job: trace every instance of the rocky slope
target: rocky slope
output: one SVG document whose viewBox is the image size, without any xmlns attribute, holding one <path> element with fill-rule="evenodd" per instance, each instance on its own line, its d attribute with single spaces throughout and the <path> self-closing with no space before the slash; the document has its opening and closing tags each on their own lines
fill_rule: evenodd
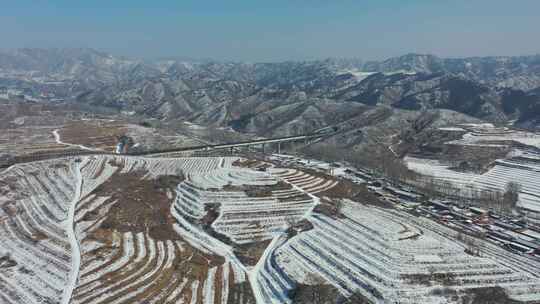
<svg viewBox="0 0 540 304">
<path fill-rule="evenodd" d="M 5 96 L 9 89 L 22 89 L 23 94 L 46 98 L 52 95 L 57 98 L 134 113 L 166 121 L 186 121 L 216 127 L 231 127 L 238 131 L 267 136 L 309 132 L 325 126 L 339 124 L 354 118 L 362 118 L 361 114 L 379 107 L 415 111 L 430 109 L 448 109 L 476 118 L 504 124 L 512 119 L 521 127 L 538 128 L 538 91 L 540 87 L 540 56 L 504 57 L 485 57 L 457 59 L 445 59 L 430 55 L 409 54 L 379 62 L 363 62 L 359 60 L 329 60 L 307 62 L 253 63 L 186 62 L 174 60 L 148 62 L 117 57 L 87 49 L 57 49 L 51 50 L 24 49 L 0 52 L 0 88 Z"/>
</svg>

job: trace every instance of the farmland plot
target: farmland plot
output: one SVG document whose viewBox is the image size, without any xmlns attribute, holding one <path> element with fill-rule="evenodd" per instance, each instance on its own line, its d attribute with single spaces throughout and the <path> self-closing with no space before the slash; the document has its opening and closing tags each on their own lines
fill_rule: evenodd
<svg viewBox="0 0 540 304">
<path fill-rule="evenodd" d="M 464 245 L 442 236 L 430 226 L 435 225 L 439 229 L 439 225 L 395 211 L 390 212 L 349 202 L 345 207 L 346 219 L 335 219 L 317 214 L 312 217 L 313 230 L 300 234 L 281 246 L 275 251 L 274 258 L 288 276 L 296 281 L 309 282 L 309 278 L 315 276 L 322 277 L 346 295 L 358 292 L 375 303 L 383 303 L 395 301 L 402 303 L 447 303 L 451 297 L 459 297 L 465 294 L 466 290 L 479 287 L 502 286 L 515 298 L 521 300 L 540 300 L 540 281 L 535 273 L 539 265 L 533 262 L 527 262 L 528 272 L 517 266 L 512 265 L 509 258 L 504 258 L 504 252 L 495 247 L 488 249 L 496 251 L 501 260 L 497 261 L 484 257 L 471 256 L 464 252 Z M 438 292 L 441 288 L 451 292 L 445 295 Z"/>
<path fill-rule="evenodd" d="M 254 281 L 276 275 L 266 270 L 268 252 L 272 251 L 272 240 L 281 239 L 289 224 L 308 216 L 316 203 L 315 199 L 300 187 L 289 184 L 272 174 L 232 166 L 233 158 L 150 159 L 133 157 L 89 156 L 62 165 L 46 162 L 14 166 L 6 173 L 5 193 L 18 193 L 17 197 L 7 197 L 2 207 L 2 242 L 6 243 L 5 259 L 10 269 L 1 276 L 4 282 L 1 297 L 10 303 L 129 303 L 144 301 L 150 303 L 183 302 L 222 303 L 234 298 L 234 303 L 252 303 L 259 297 L 257 290 L 270 287 L 248 281 L 251 276 Z M 208 207 L 219 203 L 216 216 L 208 221 Z M 299 173 L 293 180 L 304 186 L 303 179 L 314 180 Z M 318 179 L 312 183 L 318 187 L 327 187 L 326 183 Z M 211 228 L 205 229 L 198 221 L 205 218 Z"/>
<path fill-rule="evenodd" d="M 191 146 L 199 144 L 199 142 L 182 135 L 152 128 L 148 128 L 126 122 L 113 120 L 95 120 L 89 119 L 65 124 L 55 130 L 55 136 L 66 144 L 85 149 L 101 150 L 110 152 L 114 152 L 120 137 L 125 135 L 131 137 L 136 145 L 154 149 L 158 149 L 163 146 L 169 148 L 172 146 L 176 147 Z"/>
<path fill-rule="evenodd" d="M 259 171 L 239 166 L 236 158 L 209 157 L 168 159 L 119 156 L 89 156 L 78 159 L 39 162 L 14 166 L 3 173 L 0 182 L 1 198 L 0 225 L 0 303 L 246 303 L 292 303 L 291 296 L 300 284 L 309 285 L 314 274 L 344 297 L 356 292 L 376 303 L 398 300 L 402 303 L 447 303 L 476 287 L 502 286 L 515 299 L 535 301 L 540 299 L 540 284 L 536 272 L 539 263 L 517 256 L 511 256 L 497 247 L 486 244 L 482 249 L 482 258 L 464 253 L 465 246 L 446 237 L 454 232 L 438 224 L 395 211 L 369 207 L 347 200 L 338 217 L 313 211 L 324 198 L 317 197 L 336 190 L 339 181 L 311 171 L 275 168 Z"/>
<path fill-rule="evenodd" d="M 524 145 L 540 148 L 540 134 L 531 132 L 514 130 L 503 127 L 496 127 L 490 124 L 469 124 L 463 126 L 468 132 L 460 139 L 449 142 L 449 144 L 462 145 L 486 145 L 491 146 L 502 145 L 509 142 L 515 142 Z"/>
<path fill-rule="evenodd" d="M 71 224 L 68 220 L 68 212 L 76 191 L 76 179 L 77 164 L 72 162 L 53 162 L 29 164 L 16 166 L 5 172 L 0 180 L 0 258 L 7 262 L 0 264 L 0 298 L 2 303 L 55 303 L 59 301 L 69 280 L 72 262 L 71 247 L 68 238 L 68 231 Z"/>
<path fill-rule="evenodd" d="M 10 129 L 4 129 L 0 135 L 0 151 L 9 151 L 10 154 L 16 155 L 20 155 L 43 152 L 43 151 L 52 152 L 61 152 L 69 148 L 65 145 L 63 145 L 56 142 L 52 132 L 56 129 L 54 127 L 39 126 L 41 127 L 22 127 Z"/>
<path fill-rule="evenodd" d="M 299 170 L 293 169 L 279 169 L 271 171 L 275 175 L 284 180 L 309 193 L 314 194 L 328 190 L 337 185 L 338 182 L 334 180 L 312 175 Z"/>
<path fill-rule="evenodd" d="M 530 217 L 534 217 L 536 213 L 540 213 L 540 162 L 535 158 L 528 155 L 527 157 L 520 157 L 496 161 L 494 166 L 490 170 L 483 174 L 478 174 L 458 172 L 450 169 L 448 165 L 441 164 L 436 160 L 431 160 L 408 157 L 405 159 L 409 168 L 421 174 L 434 177 L 440 180 L 448 181 L 457 187 L 462 189 L 462 194 L 469 195 L 466 191 L 481 190 L 487 189 L 504 191 L 505 185 L 509 182 L 516 182 L 520 184 L 521 188 L 518 206 L 531 213 Z"/>
<path fill-rule="evenodd" d="M 69 115 L 63 116 L 42 117 L 38 116 L 21 117 L 20 123 L 0 121 L 7 124 L 0 134 L 0 151 L 6 152 L 14 156 L 33 154 L 60 154 L 67 151 L 80 150 L 90 150 L 110 152 L 114 153 L 120 138 L 125 135 L 133 139 L 133 143 L 141 149 L 149 149 L 153 150 L 163 148 L 193 146 L 201 143 L 187 136 L 169 131 L 137 125 L 120 119 L 75 119 Z"/>
<path fill-rule="evenodd" d="M 183 172 L 205 172 L 231 166 L 232 160 L 223 158 L 164 160 L 118 157 L 89 157 L 79 160 L 51 161 L 14 166 L 4 173 L 1 181 L 2 195 L 0 218 L 1 266 L 0 303 L 130 303 L 141 301 L 157 303 L 185 301 L 190 302 L 220 303 L 233 296 L 241 303 L 249 303 L 251 290 L 245 286 L 245 274 L 234 267 L 222 257 L 193 247 L 175 232 L 169 207 L 176 186 L 181 180 Z M 75 243 L 71 242 L 70 234 L 75 236 Z"/>
<path fill-rule="evenodd" d="M 100 157 L 82 163 L 83 195 L 75 214 L 76 231 L 81 241 L 81 264 L 78 282 L 72 298 L 72 303 L 174 303 L 178 302 L 195 303 L 225 303 L 230 296 L 239 297 L 241 303 L 249 301 L 249 292 L 241 289 L 246 277 L 236 264 L 212 251 L 194 246 L 188 234 L 182 235 L 173 215 L 170 211 L 172 198 L 176 187 L 184 178 L 182 172 L 193 174 L 212 171 L 228 166 L 232 161 L 220 158 L 167 160 L 118 157 Z"/>
<path fill-rule="evenodd" d="M 449 165 L 443 164 L 436 160 L 406 157 L 405 160 L 409 168 L 421 174 L 452 183 L 465 196 L 471 196 L 472 191 L 493 190 L 504 191 L 505 185 L 509 182 L 517 182 L 522 186 L 518 205 L 526 213 L 528 218 L 536 222 L 540 222 L 540 164 L 540 155 L 538 151 L 540 147 L 540 134 L 536 133 L 500 127 L 496 127 L 491 124 L 466 124 L 460 126 L 461 131 L 467 131 L 462 137 L 463 138 L 445 143 L 448 145 L 467 146 L 500 147 L 513 148 L 511 153 L 494 162 L 487 172 L 479 174 L 460 172 L 451 169 Z"/>
</svg>

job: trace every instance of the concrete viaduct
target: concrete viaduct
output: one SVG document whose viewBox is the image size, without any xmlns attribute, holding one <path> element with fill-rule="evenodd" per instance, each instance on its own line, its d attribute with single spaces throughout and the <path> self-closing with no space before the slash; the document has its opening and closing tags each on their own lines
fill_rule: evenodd
<svg viewBox="0 0 540 304">
<path fill-rule="evenodd" d="M 298 135 L 283 137 L 253 140 L 219 144 L 204 145 L 187 147 L 163 149 L 123 154 L 130 156 L 141 156 L 156 157 L 169 155 L 195 153 L 205 154 L 213 151 L 226 150 L 233 152 L 235 148 L 240 148 L 244 147 L 248 148 L 256 146 L 261 147 L 264 154 L 266 146 L 272 144 L 277 145 L 277 152 L 280 153 L 282 143 L 303 141 L 307 144 L 315 140 L 337 134 L 337 132 L 329 132 L 330 129 L 326 128 L 310 134 Z M 65 151 L 54 152 L 48 151 L 35 153 L 24 155 L 15 156 L 10 159 L 0 160 L 0 168 L 5 168 L 18 163 L 24 163 L 52 159 L 70 157 L 98 155 L 119 155 L 114 153 L 102 151 L 64 150 Z"/>
</svg>

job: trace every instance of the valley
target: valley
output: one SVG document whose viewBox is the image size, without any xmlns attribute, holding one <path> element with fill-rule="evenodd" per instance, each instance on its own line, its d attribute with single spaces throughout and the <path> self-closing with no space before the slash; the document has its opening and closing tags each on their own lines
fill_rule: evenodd
<svg viewBox="0 0 540 304">
<path fill-rule="evenodd" d="M 341 303 L 540 303 L 540 135 L 538 131 L 538 56 L 448 59 L 412 54 L 377 62 L 328 60 L 287 63 L 186 62 L 182 61 L 151 62 L 117 57 L 89 49 L 69 50 L 21 50 L 0 54 L 0 303 L 189 303 L 198 304 Z"/>
<path fill-rule="evenodd" d="M 522 303 L 534 303 L 540 299 L 539 258 L 534 254 L 524 254 L 504 247 L 505 240 L 492 237 L 491 231 L 538 243 L 537 226 L 530 225 L 527 232 L 517 226 L 502 231 L 447 216 L 440 204 L 433 210 L 432 200 L 422 202 L 409 186 L 380 178 L 370 170 L 289 155 L 239 151 L 230 156 L 150 157 L 123 155 L 83 155 L 14 165 L 2 172 L 1 230 L 0 239 L 3 245 L 0 298 L 6 303 L 163 303 L 176 302 L 199 303 L 303 303 L 326 297 L 352 303 L 381 303 L 394 300 L 403 303 L 446 303 L 495 293 Z M 108 135 L 87 127 L 78 137 L 69 137 L 69 129 L 72 124 L 68 123 L 49 134 L 60 145 L 112 150 L 115 146 L 107 142 Z M 497 140 L 536 143 L 533 134 L 502 132 L 491 126 L 463 126 L 488 141 L 471 139 L 467 132 L 460 141 L 447 144 L 498 144 Z M 409 157 L 404 160 L 411 169 L 436 178 L 467 183 L 468 179 L 441 173 L 428 161 Z M 513 154 L 516 159 L 500 160 L 492 170 L 506 163 L 522 161 L 509 167 L 534 173 L 534 155 L 531 151 Z M 534 204 L 527 195 L 539 193 L 524 181 L 520 196 L 522 208 Z M 117 130 L 117 122 L 99 122 L 107 130 Z M 484 237 L 480 237 L 476 227 L 486 229 Z"/>
</svg>

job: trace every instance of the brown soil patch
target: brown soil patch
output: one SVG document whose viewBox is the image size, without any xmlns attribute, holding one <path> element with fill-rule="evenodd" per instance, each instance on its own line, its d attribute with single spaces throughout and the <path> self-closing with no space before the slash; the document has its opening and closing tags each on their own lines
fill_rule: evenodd
<svg viewBox="0 0 540 304">
<path fill-rule="evenodd" d="M 125 248 L 113 248 L 113 239 L 119 237 L 120 233 L 127 232 L 143 232 L 147 238 L 152 238 L 157 241 L 176 240 L 182 240 L 182 236 L 175 232 L 172 226 L 177 223 L 170 213 L 171 203 L 170 194 L 183 179 L 183 176 L 164 176 L 154 179 L 145 179 L 146 171 L 139 171 L 125 174 L 117 173 L 91 193 L 100 196 L 110 196 L 109 202 L 115 202 L 110 208 L 99 228 L 87 236 L 86 240 L 95 239 L 105 244 L 105 246 L 84 254 L 83 267 L 96 259 L 108 259 L 104 267 L 122 255 Z M 140 294 L 130 300 L 134 302 L 143 302 L 152 295 L 164 290 L 173 291 L 174 287 L 187 278 L 188 285 L 175 301 L 182 299 L 190 303 L 192 297 L 197 297 L 196 303 L 202 303 L 203 289 L 199 288 L 197 292 L 191 293 L 190 285 L 195 279 L 202 283 L 207 278 L 209 269 L 213 267 L 221 266 L 226 262 L 223 257 L 206 254 L 182 241 L 182 249 L 177 248 L 175 259 L 170 268 L 162 268 L 155 275 L 148 279 L 144 286 L 134 285 L 133 288 L 145 288 Z M 202 226 L 207 233 L 219 239 L 236 247 L 236 251 L 241 261 L 247 264 L 255 265 L 271 241 L 257 242 L 243 246 L 233 245 L 229 239 L 213 231 L 211 225 L 219 215 L 220 204 L 206 205 L 206 215 L 201 221 L 197 221 L 192 224 Z M 236 284 L 230 279 L 228 303 L 256 303 L 249 282 Z M 120 270 L 108 274 L 99 279 L 101 284 L 110 285 L 128 275 Z M 84 220 L 98 221 L 98 212 L 87 212 Z M 216 275 L 215 288 L 219 289 L 222 283 L 221 278 L 222 271 L 219 267 Z M 112 166 L 124 166 L 121 159 L 109 161 Z M 128 292 L 123 290 L 119 295 L 111 296 L 109 300 L 113 300 Z M 115 251 L 113 258 L 109 256 L 111 251 Z M 216 295 L 220 294 L 221 290 L 216 290 Z M 235 276 L 231 270 L 230 275 Z"/>
<path fill-rule="evenodd" d="M 455 277 L 452 273 L 438 273 L 434 272 L 429 274 L 402 274 L 401 277 L 404 280 L 412 284 L 424 285 L 426 286 L 437 285 L 448 286 L 453 285 L 457 283 Z"/>
<path fill-rule="evenodd" d="M 63 142 L 74 144 L 80 144 L 88 146 L 106 149 L 110 149 L 114 148 L 119 138 L 127 132 L 127 128 L 124 124 L 112 122 L 94 121 L 79 121 L 70 123 L 62 127 L 59 131 L 60 137 Z"/>
<path fill-rule="evenodd" d="M 41 231 L 35 231 L 31 236 L 33 240 L 37 242 L 43 240 L 48 239 L 48 236 L 44 233 Z"/>
<path fill-rule="evenodd" d="M 258 165 L 262 164 L 263 163 L 259 161 L 254 159 L 238 159 L 232 163 L 233 166 L 245 168 L 252 168 L 257 166 Z"/>
<path fill-rule="evenodd" d="M 229 287 L 229 293 L 228 297 L 227 304 L 255 304 L 256 301 L 254 296 L 249 282 L 247 281 L 241 283 L 235 284 Z M 234 282 L 232 276 L 232 271 L 230 281 L 230 282 Z"/>
<path fill-rule="evenodd" d="M 179 240 L 182 238 L 173 230 L 174 219 L 170 213 L 171 201 L 167 195 L 167 191 L 174 191 L 176 184 L 183 180 L 183 176 L 164 176 L 154 180 L 142 179 L 147 172 L 135 172 L 127 174 L 115 174 L 105 183 L 101 184 L 93 193 L 102 196 L 110 196 L 112 200 L 117 201 L 110 209 L 105 220 L 100 227 L 106 229 L 114 230 L 122 232 L 148 232 L 151 237 L 158 240 Z"/>
<path fill-rule="evenodd" d="M 205 206 L 206 213 L 199 223 L 194 224 L 200 224 L 206 233 L 226 244 L 233 246 L 235 254 L 241 262 L 247 265 L 254 266 L 258 261 L 271 241 L 270 240 L 264 241 L 256 241 L 252 243 L 241 245 L 234 243 L 229 237 L 214 230 L 211 225 L 220 215 L 219 207 L 220 209 L 220 204 L 209 204 Z"/>
<path fill-rule="evenodd" d="M 220 213 L 220 206 L 222 206 L 218 203 L 213 203 L 215 204 L 207 204 L 205 205 L 205 209 L 206 213 L 200 221 L 203 226 L 203 228 L 207 227 L 210 228 L 210 225 L 219 217 Z"/>
<path fill-rule="evenodd" d="M 106 245 L 85 254 L 82 266 L 86 267 L 93 259 L 108 259 L 103 268 L 123 256 L 124 247 L 115 248 L 113 239 L 119 237 L 121 232 L 144 232 L 146 238 L 152 238 L 158 242 L 169 240 L 182 240 L 182 236 L 174 231 L 173 226 L 175 221 L 170 214 L 170 208 L 173 200 L 168 197 L 167 193 L 174 190 L 179 182 L 183 180 L 183 176 L 164 176 L 154 179 L 143 179 L 147 172 L 138 171 L 126 174 L 115 174 L 106 182 L 96 189 L 93 193 L 100 196 L 110 196 L 109 201 L 116 201 L 109 211 L 104 221 L 97 230 L 87 236 L 86 240 L 94 239 Z M 107 301 L 112 301 L 133 291 L 138 290 L 143 291 L 130 299 L 135 303 L 142 302 L 166 289 L 177 286 L 186 279 L 190 282 L 197 280 L 202 283 L 207 278 L 209 269 L 213 267 L 221 266 L 226 262 L 223 257 L 204 253 L 182 241 L 182 249 L 177 247 L 172 265 L 168 269 L 159 264 L 160 270 L 143 283 L 138 283 L 128 289 L 108 298 Z M 128 272 L 121 269 L 117 271 L 105 274 L 98 279 L 101 284 L 110 285 L 129 277 L 130 273 L 140 269 L 138 265 Z M 192 295 L 189 285 L 179 296 L 190 303 L 192 297 L 197 297 L 196 303 L 201 303 L 202 297 L 202 288 Z M 97 214 L 87 213 L 85 216 L 97 220 Z M 157 258 L 148 269 L 157 267 Z M 134 278 L 126 281 L 126 284 L 135 282 Z M 116 251 L 113 257 L 107 257 L 112 251 Z M 141 268 L 147 261 L 141 261 Z M 121 165 L 118 161 L 114 165 Z"/>
<path fill-rule="evenodd" d="M 291 224 L 290 225 L 286 232 L 289 238 L 291 238 L 300 233 L 303 232 L 311 230 L 314 228 L 313 224 L 308 220 L 307 219 L 303 219 L 299 221 Z"/>
<path fill-rule="evenodd" d="M 302 170 L 311 175 L 323 178 L 327 180 L 332 180 L 337 181 L 337 184 L 331 188 L 315 194 L 317 197 L 321 198 L 320 204 L 314 207 L 314 211 L 325 215 L 335 219 L 342 218 L 346 218 L 341 212 L 342 199 L 349 199 L 353 201 L 368 205 L 374 205 L 387 208 L 392 208 L 392 205 L 380 199 L 367 189 L 365 185 L 359 185 L 345 179 L 339 179 L 323 173 L 307 169 L 309 170 Z"/>
<path fill-rule="evenodd" d="M 346 303 L 354 303 L 352 302 L 346 302 L 344 298 L 335 287 L 329 284 L 321 283 L 311 285 L 303 284 L 298 284 L 294 290 L 290 291 L 289 296 L 295 304 L 323 304 Z"/>
<path fill-rule="evenodd" d="M 261 171 L 265 171 L 270 167 L 272 166 L 271 163 L 264 161 L 252 158 L 248 158 L 250 159 L 239 159 L 233 162 L 233 166 L 244 168 L 248 168 L 255 169 Z"/>
<path fill-rule="evenodd" d="M 316 205 L 314 209 L 313 210 L 314 212 L 323 214 L 334 219 L 342 219 L 346 217 L 341 213 L 341 212 L 339 204 L 340 204 L 338 201 L 334 200 L 322 200 L 321 199 L 320 204 Z"/>
<path fill-rule="evenodd" d="M 265 250 L 268 246 L 270 244 L 271 240 L 262 241 L 256 242 L 240 245 L 235 245 L 234 250 L 235 254 L 241 262 L 245 265 L 251 266 L 255 266 L 263 254 Z"/>
<path fill-rule="evenodd" d="M 503 288 L 496 286 L 498 287 L 488 287 L 471 289 L 467 290 L 467 295 L 462 298 L 462 303 L 467 304 L 517 304 L 521 302 L 510 299 L 506 292 Z"/>
<path fill-rule="evenodd" d="M 360 185 L 354 183 L 348 180 L 340 179 L 337 185 L 325 191 L 315 194 L 320 197 L 327 197 L 333 199 L 349 199 L 365 204 L 369 205 L 373 205 L 385 208 L 394 208 L 389 202 L 384 201 L 380 199 L 374 194 L 368 190 L 366 186 L 362 184 Z"/>
<path fill-rule="evenodd" d="M 272 196 L 272 191 L 288 190 L 293 188 L 291 185 L 282 181 L 278 181 L 275 185 L 266 185 L 262 186 L 254 185 L 241 185 L 239 186 L 227 185 L 223 187 L 223 191 L 232 191 L 245 192 L 248 197 L 268 197 Z"/>
<path fill-rule="evenodd" d="M 105 256 L 116 248 L 112 242 L 112 236 L 111 232 L 101 229 L 99 229 L 94 232 L 86 237 L 84 241 L 91 240 L 96 240 L 106 245 L 102 246 L 91 251 L 85 253 L 86 257 L 85 258 L 91 257 L 99 260 L 103 260 Z M 86 267 L 87 263 L 91 259 L 86 259 L 82 263 L 82 268 Z"/>
<path fill-rule="evenodd" d="M 225 260 L 222 256 L 211 256 L 198 251 L 198 250 L 189 248 L 192 250 L 183 251 L 176 257 L 173 263 L 175 271 L 179 272 L 189 279 L 198 280 L 202 281 L 207 277 L 207 273 L 209 268 L 219 266 L 224 264 Z"/>
</svg>

